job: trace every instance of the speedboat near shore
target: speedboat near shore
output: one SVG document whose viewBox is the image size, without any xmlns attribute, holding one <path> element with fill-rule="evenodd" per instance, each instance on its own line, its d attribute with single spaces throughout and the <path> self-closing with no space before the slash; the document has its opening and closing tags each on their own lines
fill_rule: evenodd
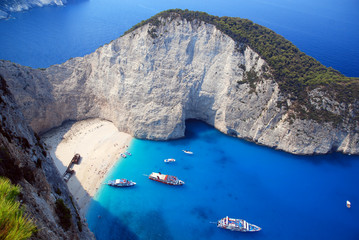
<svg viewBox="0 0 359 240">
<path fill-rule="evenodd" d="M 232 231 L 249 232 L 256 232 L 261 230 L 261 228 L 253 224 L 251 224 L 246 221 L 242 219 L 238 219 L 230 218 L 227 215 L 227 217 L 220 219 L 217 223 L 217 227 L 230 230 Z"/>
<path fill-rule="evenodd" d="M 185 184 L 184 181 L 178 179 L 177 177 L 169 175 L 158 173 L 153 172 L 149 175 L 149 179 L 159 182 L 171 185 L 181 185 Z"/>
<path fill-rule="evenodd" d="M 110 180 L 106 183 L 105 184 L 110 186 L 119 187 L 128 187 L 136 185 L 136 183 L 132 181 L 125 179 L 117 179 L 115 180 Z"/>
<path fill-rule="evenodd" d="M 169 159 L 165 159 L 164 162 L 166 163 L 175 162 L 176 160 L 171 158 Z"/>
</svg>

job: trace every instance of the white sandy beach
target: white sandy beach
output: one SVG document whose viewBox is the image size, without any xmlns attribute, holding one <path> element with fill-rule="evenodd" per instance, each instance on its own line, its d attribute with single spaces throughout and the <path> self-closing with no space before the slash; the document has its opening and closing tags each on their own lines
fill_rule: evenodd
<svg viewBox="0 0 359 240">
<path fill-rule="evenodd" d="M 73 168 L 76 172 L 67 183 L 70 191 L 76 200 L 80 208 L 81 216 L 85 215 L 91 199 L 96 193 L 106 175 L 120 157 L 120 154 L 125 152 L 131 141 L 132 137 L 128 134 L 118 131 L 114 124 L 108 121 L 99 119 L 90 119 L 77 122 L 67 123 L 43 135 L 42 137 L 61 175 L 63 175 L 73 156 L 78 152 L 81 156 L 80 165 L 74 164 Z"/>
</svg>

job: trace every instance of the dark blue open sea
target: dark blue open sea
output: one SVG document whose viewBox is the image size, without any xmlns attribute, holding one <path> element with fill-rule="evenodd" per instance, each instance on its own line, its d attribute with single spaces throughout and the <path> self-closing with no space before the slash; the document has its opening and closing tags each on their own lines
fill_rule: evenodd
<svg viewBox="0 0 359 240">
<path fill-rule="evenodd" d="M 119 160 L 105 180 L 125 177 L 138 182 L 136 187 L 125 189 L 116 189 L 104 185 L 93 200 L 87 215 L 89 226 L 99 240 L 118 239 L 274 239 L 327 239 L 359 239 L 359 157 L 342 155 L 338 153 L 322 156 L 296 156 L 257 145 L 224 135 L 206 124 L 193 120 L 186 123 L 186 138 L 166 142 L 134 140 L 129 149 L 133 155 Z M 304 0 L 300 1 L 286 0 L 216 0 L 197 1 L 183 0 L 72 0 L 64 7 L 51 6 L 14 14 L 12 19 L 0 21 L 0 58 L 37 68 L 63 62 L 72 57 L 82 56 L 120 36 L 133 25 L 165 9 L 176 8 L 205 11 L 215 15 L 247 18 L 272 29 L 294 43 L 301 50 L 317 59 L 325 65 L 333 67 L 348 76 L 359 76 L 359 0 L 353 0 Z M 259 233 L 239 233 L 222 230 L 210 223 L 226 216 L 242 218 L 263 228 Z M 186 182 L 185 186 L 175 187 L 150 181 L 147 177 L 153 170 L 177 176 Z M 176 163 L 164 164 L 164 158 L 176 158 Z M 193 156 L 185 155 L 181 149 L 189 149 L 194 152 Z M 352 202 L 351 210 L 345 207 L 346 199 Z"/>
</svg>

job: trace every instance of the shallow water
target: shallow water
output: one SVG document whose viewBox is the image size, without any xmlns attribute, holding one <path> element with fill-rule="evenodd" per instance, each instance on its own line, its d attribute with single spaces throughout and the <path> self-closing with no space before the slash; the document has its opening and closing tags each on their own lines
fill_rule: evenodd
<svg viewBox="0 0 359 240">
<path fill-rule="evenodd" d="M 310 157 L 293 155 L 260 146 L 227 136 L 199 121 L 187 121 L 186 138 L 166 142 L 134 140 L 130 149 L 132 156 L 120 160 L 106 179 L 127 178 L 137 182 L 136 187 L 121 189 L 103 186 L 91 204 L 87 216 L 89 225 L 98 239 L 263 239 L 359 239 L 359 229 L 357 225 L 359 219 L 359 208 L 355 207 L 359 200 L 359 193 L 356 186 L 359 181 L 359 157 L 338 154 Z M 256 233 L 239 233 L 219 229 L 211 223 L 227 215 L 231 217 L 242 218 L 261 227 L 263 231 Z M 145 175 L 149 175 L 151 171 L 174 175 L 185 181 L 185 186 L 170 186 L 149 180 Z M 167 158 L 175 158 L 177 162 L 168 164 L 162 161 Z M 182 153 L 182 149 L 189 149 L 194 152 L 193 156 Z M 352 203 L 352 208 L 348 209 L 345 204 L 348 198 Z"/>
</svg>

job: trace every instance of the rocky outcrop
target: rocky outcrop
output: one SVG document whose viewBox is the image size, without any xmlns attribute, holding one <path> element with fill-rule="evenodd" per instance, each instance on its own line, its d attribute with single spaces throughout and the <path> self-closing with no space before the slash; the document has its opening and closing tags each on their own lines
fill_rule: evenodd
<svg viewBox="0 0 359 240">
<path fill-rule="evenodd" d="M 255 52 L 249 47 L 235 41 L 212 25 L 196 20 L 189 21 L 174 15 L 169 18 L 159 17 L 157 25 L 147 24 L 115 40 L 84 57 L 71 59 L 63 64 L 52 66 L 46 69 L 32 69 L 8 62 L 0 62 L 0 72 L 8 81 L 10 87 L 28 122 L 35 132 L 41 133 L 69 119 L 78 120 L 94 117 L 100 117 L 111 121 L 122 131 L 127 132 L 138 138 L 157 139 L 166 139 L 183 137 L 185 128 L 185 120 L 192 118 L 203 120 L 225 133 L 296 154 L 322 154 L 334 150 L 355 154 L 359 154 L 359 144 L 358 125 L 353 120 L 356 116 L 354 111 L 351 116 L 347 110 L 358 108 L 358 99 L 355 106 L 327 100 L 318 101 L 327 94 L 319 89 L 313 90 L 310 101 L 315 101 L 318 108 L 324 108 L 343 118 L 342 123 L 338 125 L 328 122 L 320 122 L 296 118 L 294 113 L 287 109 L 291 102 L 281 92 L 268 64 Z"/>
<path fill-rule="evenodd" d="M 18 12 L 27 10 L 34 7 L 40 7 L 48 5 L 56 5 L 61 6 L 67 3 L 67 0 L 4 0 L 0 2 L 0 19 L 9 17 L 9 12 Z"/>
<path fill-rule="evenodd" d="M 0 11 L 0 19 L 7 19 L 9 16 L 9 14 L 1 10 Z"/>
<path fill-rule="evenodd" d="M 13 184 L 17 184 L 21 186 L 21 193 L 19 199 L 29 218 L 33 220 L 37 227 L 37 232 L 33 234 L 32 239 L 94 239 L 93 235 L 89 230 L 85 221 L 79 216 L 76 203 L 72 201 L 71 195 L 65 183 L 61 178 L 56 168 L 52 159 L 47 152 L 39 137 L 35 137 L 34 133 L 28 126 L 21 112 L 18 108 L 13 97 L 7 87 L 4 80 L 0 75 L 0 176 L 4 176 L 10 179 Z M 66 227 L 64 227 L 59 216 L 56 203 L 60 198 L 73 216 L 66 221 Z"/>
</svg>

